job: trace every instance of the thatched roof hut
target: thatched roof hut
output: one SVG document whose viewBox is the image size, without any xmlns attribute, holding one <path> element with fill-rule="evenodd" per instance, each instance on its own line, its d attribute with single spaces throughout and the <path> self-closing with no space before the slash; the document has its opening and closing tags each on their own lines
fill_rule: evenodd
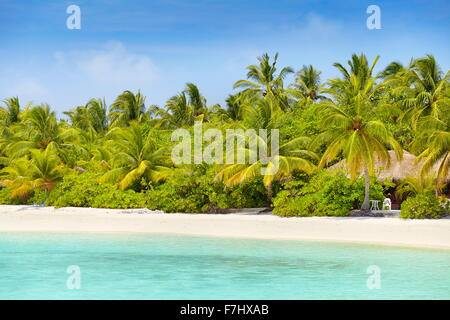
<svg viewBox="0 0 450 320">
<path fill-rule="evenodd" d="M 419 177 L 421 168 L 422 161 L 416 162 L 416 156 L 406 151 L 403 151 L 403 158 L 401 161 L 397 160 L 395 152 L 391 150 L 392 151 L 388 151 L 390 158 L 390 166 L 377 159 L 375 163 L 375 171 L 378 178 L 380 181 L 389 180 L 399 181 L 404 179 L 409 176 L 414 176 Z M 328 168 L 330 170 L 338 170 L 342 167 L 345 171 L 347 168 L 346 164 L 344 159 Z M 437 163 L 432 169 L 431 173 L 437 173 L 439 165 Z M 448 182 L 450 179 L 450 173 L 447 177 Z"/>
</svg>

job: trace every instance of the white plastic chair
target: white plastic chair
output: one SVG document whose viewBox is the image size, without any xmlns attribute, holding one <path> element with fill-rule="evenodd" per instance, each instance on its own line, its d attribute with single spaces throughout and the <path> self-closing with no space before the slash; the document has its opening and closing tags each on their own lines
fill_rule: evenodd
<svg viewBox="0 0 450 320">
<path fill-rule="evenodd" d="M 391 205 L 391 199 L 387 198 L 386 197 L 383 201 L 383 207 L 382 205 L 383 210 L 390 210 L 388 211 L 392 210 L 391 207 L 392 203 Z"/>
</svg>

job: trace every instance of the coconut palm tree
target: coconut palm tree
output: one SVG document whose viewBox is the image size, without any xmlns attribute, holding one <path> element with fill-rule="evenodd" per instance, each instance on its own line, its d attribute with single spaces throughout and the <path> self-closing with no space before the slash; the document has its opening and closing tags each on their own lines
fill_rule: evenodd
<svg viewBox="0 0 450 320">
<path fill-rule="evenodd" d="M 140 91 L 136 94 L 128 90 L 118 96 L 115 101 L 111 106 L 109 116 L 112 126 L 127 126 L 132 121 L 141 121 L 145 120 L 145 98 L 140 92 Z"/>
<path fill-rule="evenodd" d="M 101 177 L 100 182 L 105 183 L 117 183 L 121 189 L 126 189 L 142 179 L 149 183 L 163 180 L 169 173 L 168 167 L 169 167 L 168 157 L 166 148 L 159 148 L 151 133 L 146 133 L 142 127 L 137 124 L 132 124 L 126 128 L 114 128 L 107 134 L 111 139 L 111 153 L 114 154 L 110 164 L 111 169 Z"/>
<path fill-rule="evenodd" d="M 222 108 L 221 106 L 217 106 L 213 111 L 221 120 L 226 120 L 237 121 L 242 120 L 246 107 L 253 105 L 254 100 L 248 98 L 245 94 L 240 93 L 233 95 L 229 95 L 226 100 L 226 108 Z"/>
<path fill-rule="evenodd" d="M 91 123 L 90 122 L 89 111 L 87 107 L 85 106 L 77 106 L 77 107 L 69 111 L 64 112 L 62 113 L 69 117 L 69 120 L 72 126 L 75 127 L 85 130 L 89 128 Z"/>
<path fill-rule="evenodd" d="M 19 101 L 19 97 L 13 97 L 3 100 L 5 107 L 0 107 L 0 119 L 3 119 L 5 125 L 11 125 L 16 123 L 20 121 L 19 117 L 22 111 Z M 27 110 L 31 104 L 31 102 L 29 102 L 26 107 Z"/>
<path fill-rule="evenodd" d="M 283 81 L 287 75 L 295 71 L 290 67 L 283 67 L 277 75 L 277 65 L 278 53 L 276 53 L 272 63 L 267 52 L 260 57 L 258 57 L 259 65 L 251 65 L 247 67 L 248 72 L 247 75 L 247 80 L 240 80 L 235 83 L 233 87 L 236 88 L 243 88 L 246 95 L 260 97 L 275 98 L 286 103 L 288 102 L 284 93 L 284 86 Z M 287 105 L 282 105 L 282 108 L 287 108 Z"/>
<path fill-rule="evenodd" d="M 421 118 L 417 128 L 417 135 L 413 143 L 413 150 L 421 152 L 420 153 L 416 160 L 419 161 L 423 160 L 421 171 L 421 176 L 423 177 L 429 174 L 432 169 L 437 165 L 437 185 L 442 185 L 447 178 L 449 173 L 450 159 L 450 108 L 448 108 L 446 113 L 445 113 L 439 118 L 431 116 Z"/>
<path fill-rule="evenodd" d="M 449 94 L 450 86 L 450 70 L 444 75 L 433 55 L 426 55 L 425 57 L 417 59 L 413 59 L 407 68 L 397 62 L 392 63 L 379 75 L 385 78 L 386 84 L 390 86 L 397 99 L 399 107 L 403 112 L 401 120 L 410 121 L 415 127 L 420 117 L 431 115 L 438 118 L 450 105 L 450 98 Z"/>
<path fill-rule="evenodd" d="M 302 171 L 311 173 L 315 167 L 312 161 L 318 158 L 316 154 L 308 149 L 310 139 L 306 137 L 299 137 L 279 146 L 272 145 L 279 142 L 272 138 L 272 130 L 278 130 L 282 122 L 283 114 L 280 108 L 272 102 L 263 99 L 256 108 L 249 108 L 244 117 L 243 129 L 253 129 L 254 133 L 242 136 L 243 140 L 248 142 L 252 140 L 257 141 L 258 146 L 258 150 L 247 145 L 243 148 L 236 148 L 235 153 L 241 152 L 246 155 L 245 163 L 226 164 L 221 168 L 216 176 L 216 180 L 224 181 L 226 186 L 230 186 L 242 183 L 250 179 L 264 174 L 263 181 L 268 193 L 268 202 L 271 203 L 272 197 L 272 184 L 274 180 L 281 180 L 288 177 L 295 171 Z M 262 134 L 261 129 L 267 130 L 266 134 Z M 250 161 L 251 157 L 257 161 Z"/>
<path fill-rule="evenodd" d="M 343 79 L 331 79 L 330 84 L 330 89 L 326 91 L 331 95 L 332 100 L 321 103 L 320 108 L 323 116 L 322 127 L 326 129 L 316 137 L 314 144 L 319 145 L 325 144 L 327 147 L 318 166 L 322 167 L 340 156 L 344 158 L 349 169 L 352 179 L 356 178 L 363 171 L 365 180 L 365 195 L 361 210 L 369 210 L 370 177 L 374 172 L 374 165 L 376 157 L 389 166 L 390 158 L 388 152 L 388 147 L 395 150 L 398 158 L 402 158 L 402 149 L 382 121 L 374 120 L 374 111 L 377 106 L 379 93 L 383 90 L 383 86 L 375 82 L 372 71 L 378 58 L 374 60 L 370 67 L 364 55 L 359 56 L 353 55 L 349 62 L 350 70 L 345 69 L 341 64 L 334 64 L 343 74 Z"/>
<path fill-rule="evenodd" d="M 308 103 L 313 102 L 320 100 L 325 99 L 325 95 L 322 95 L 323 91 L 323 87 L 320 81 L 320 76 L 321 72 L 315 69 L 312 65 L 306 66 L 304 65 L 301 70 L 296 73 L 295 82 L 290 86 L 294 89 L 289 90 L 290 93 L 296 97 Z"/>
<path fill-rule="evenodd" d="M 202 95 L 201 94 L 199 89 L 195 84 L 191 83 L 187 83 L 186 88 L 183 92 L 187 95 L 188 99 L 188 104 L 192 107 L 194 114 L 194 116 L 198 116 L 198 115 L 207 113 L 208 108 L 206 102 L 206 98 Z"/>
<path fill-rule="evenodd" d="M 431 194 L 435 192 L 437 185 L 436 177 L 431 175 L 423 177 L 418 177 L 410 176 L 404 179 L 397 187 L 395 193 L 397 197 L 401 199 L 405 199 L 408 197 L 413 197 L 419 194 Z"/>
<path fill-rule="evenodd" d="M 97 133 L 103 132 L 107 130 L 108 124 L 107 111 L 107 107 L 105 101 L 101 99 L 92 99 L 84 106 L 79 106 L 74 109 L 63 113 L 68 116 L 72 125 L 78 128 L 85 130 L 89 128 L 93 128 Z"/>
<path fill-rule="evenodd" d="M 177 128 L 181 127 L 190 126 L 194 124 L 195 118 L 195 112 L 193 107 L 188 104 L 188 99 L 185 92 L 181 92 L 181 93 L 177 95 L 170 98 L 166 103 L 165 109 L 158 109 L 154 112 L 159 118 L 160 126 L 164 127 L 173 128 Z"/>
<path fill-rule="evenodd" d="M 64 173 L 63 168 L 57 155 L 56 154 L 56 148 L 54 144 L 50 143 L 45 150 L 32 149 L 30 153 L 30 157 L 26 157 L 15 160 L 11 165 L 1 170 L 0 174 L 0 184 L 4 185 L 11 188 L 11 197 L 16 198 L 16 197 L 27 198 L 34 190 L 39 189 L 43 190 L 47 192 L 53 189 L 58 181 L 62 179 Z"/>
<path fill-rule="evenodd" d="M 51 142 L 58 142 L 61 130 L 56 118 L 55 112 L 51 110 L 47 104 L 37 106 L 33 107 L 23 113 L 23 121 L 20 123 L 22 132 L 20 136 L 24 138 L 22 141 L 27 148 L 46 149 Z"/>
<path fill-rule="evenodd" d="M 194 125 L 194 121 L 205 121 L 209 119 L 211 109 L 212 110 L 217 109 L 221 106 L 216 105 L 209 107 L 207 107 L 206 99 L 200 92 L 197 86 L 191 83 L 187 83 L 185 89 L 177 95 L 170 98 L 166 103 L 165 109 L 153 108 L 151 109 L 159 119 L 159 125 L 165 127 L 176 128 Z"/>
<path fill-rule="evenodd" d="M 90 99 L 86 105 L 89 113 L 90 125 L 95 131 L 99 133 L 104 132 L 108 129 L 107 106 L 104 99 Z"/>
</svg>

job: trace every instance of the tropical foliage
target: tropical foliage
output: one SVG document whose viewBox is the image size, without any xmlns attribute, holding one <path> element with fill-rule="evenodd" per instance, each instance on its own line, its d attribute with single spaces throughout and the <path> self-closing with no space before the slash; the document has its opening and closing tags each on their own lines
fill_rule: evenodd
<svg viewBox="0 0 450 320">
<path fill-rule="evenodd" d="M 233 207 L 273 206 L 275 213 L 283 216 L 344 215 L 357 208 L 369 210 L 369 199 L 380 199 L 387 194 L 375 177 L 377 164 L 390 165 L 389 151 L 393 150 L 400 161 L 404 149 L 414 154 L 421 169 L 417 175 L 399 182 L 396 194 L 399 199 L 406 199 L 406 217 L 438 217 L 434 214 L 412 213 L 425 195 L 432 203 L 449 193 L 450 137 L 450 71 L 444 72 L 432 55 L 412 59 L 408 66 L 393 61 L 376 75 L 378 56 L 371 61 L 363 54 L 353 54 L 347 65 L 334 63 L 341 76 L 323 80 L 321 72 L 311 65 L 303 64 L 297 69 L 280 64 L 279 55 L 264 54 L 257 58 L 257 63 L 247 67 L 246 77 L 236 82 L 223 105 L 209 103 L 196 84 L 188 83 L 162 106 L 148 104 L 149 100 L 140 92 L 124 91 L 109 106 L 104 99 L 94 98 L 63 113 L 58 113 L 46 104 L 21 103 L 18 97 L 5 97 L 0 108 L 0 203 L 43 203 L 47 205 L 121 208 L 144 207 L 172 212 L 218 212 Z M 175 164 L 170 157 L 175 142 L 170 138 L 173 130 L 183 128 L 192 133 L 195 123 L 202 123 L 204 132 L 209 128 L 217 129 L 225 135 L 228 129 L 240 129 L 246 142 L 257 141 L 258 149 L 249 148 L 248 144 L 233 151 L 245 153 L 245 161 L 238 163 L 215 163 Z M 349 178 L 343 173 L 332 172 L 326 169 L 341 159 L 346 163 Z M 263 156 L 252 162 L 256 152 Z"/>
</svg>

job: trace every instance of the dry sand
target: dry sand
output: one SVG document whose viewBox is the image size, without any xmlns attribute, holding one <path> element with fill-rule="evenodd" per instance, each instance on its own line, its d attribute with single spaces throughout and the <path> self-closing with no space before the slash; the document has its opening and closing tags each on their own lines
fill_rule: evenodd
<svg viewBox="0 0 450 320">
<path fill-rule="evenodd" d="M 55 209 L 51 207 L 16 206 L 0 206 L 0 232 L 110 232 L 133 233 L 157 233 L 204 236 L 267 239 L 302 240 L 364 243 L 385 245 L 444 248 L 450 249 L 450 219 L 434 220 L 404 220 L 397 218 L 339 217 L 283 218 L 269 214 L 255 214 L 249 211 L 236 214 L 167 214 L 149 211 L 145 209 L 129 210 L 96 209 L 86 208 L 65 208 Z"/>
</svg>

